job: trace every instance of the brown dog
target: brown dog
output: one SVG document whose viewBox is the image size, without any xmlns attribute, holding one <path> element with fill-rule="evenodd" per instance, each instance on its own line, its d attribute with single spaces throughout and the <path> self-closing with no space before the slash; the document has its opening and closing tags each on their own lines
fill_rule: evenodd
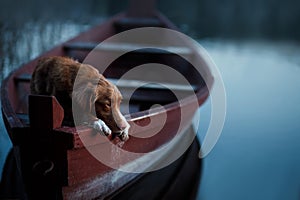
<svg viewBox="0 0 300 200">
<path fill-rule="evenodd" d="M 70 58 L 64 57 L 49 57 L 40 59 L 33 74 L 30 87 L 32 94 L 47 95 L 55 96 L 60 102 L 65 109 L 66 102 L 73 103 L 73 108 L 79 108 L 75 111 L 80 115 L 74 117 L 78 119 L 79 116 L 83 123 L 87 123 L 97 130 L 106 135 L 113 133 L 119 136 L 122 140 L 128 140 L 128 135 L 129 125 L 120 111 L 120 105 L 122 98 L 121 94 L 118 89 L 103 76 L 99 72 L 99 71 L 90 65 L 80 63 Z"/>
</svg>

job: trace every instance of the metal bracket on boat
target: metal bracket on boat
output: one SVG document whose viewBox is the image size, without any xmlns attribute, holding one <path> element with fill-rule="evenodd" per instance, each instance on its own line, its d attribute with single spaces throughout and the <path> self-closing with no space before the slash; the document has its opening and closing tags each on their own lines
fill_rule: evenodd
<svg viewBox="0 0 300 200">
<path fill-rule="evenodd" d="M 32 171 L 39 175 L 46 176 L 54 169 L 54 163 L 50 160 L 45 159 L 47 160 L 42 160 L 35 162 L 32 168 Z"/>
</svg>

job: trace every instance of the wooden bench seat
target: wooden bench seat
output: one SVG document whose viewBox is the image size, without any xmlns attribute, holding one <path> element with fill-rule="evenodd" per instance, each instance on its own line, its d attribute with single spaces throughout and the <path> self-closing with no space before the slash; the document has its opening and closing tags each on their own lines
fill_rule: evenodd
<svg viewBox="0 0 300 200">
<path fill-rule="evenodd" d="M 136 80 L 128 80 L 120 79 L 122 80 L 108 78 L 108 80 L 117 86 L 118 88 L 123 89 L 128 89 L 137 88 L 151 90 L 164 90 L 168 89 L 172 91 L 183 92 L 187 92 L 196 91 L 197 87 L 194 85 L 191 86 L 187 85 L 180 84 L 166 83 L 147 83 L 146 81 Z M 30 82 L 31 78 L 31 74 L 22 74 L 14 78 L 16 82 Z"/>
<path fill-rule="evenodd" d="M 14 81 L 17 83 L 22 82 L 30 82 L 32 75 L 30 74 L 21 74 L 21 75 L 14 77 Z"/>
<path fill-rule="evenodd" d="M 64 49 L 67 51 L 75 51 L 73 50 L 82 51 L 99 51 L 120 52 L 128 52 L 136 50 L 138 50 L 137 53 L 150 54 L 177 54 L 183 56 L 187 55 L 191 55 L 192 53 L 191 49 L 181 46 L 167 46 L 151 45 L 143 44 L 121 43 L 111 43 L 109 44 L 107 43 L 99 45 L 97 43 L 83 42 L 71 42 L 73 43 L 68 43 L 64 44 Z"/>
</svg>

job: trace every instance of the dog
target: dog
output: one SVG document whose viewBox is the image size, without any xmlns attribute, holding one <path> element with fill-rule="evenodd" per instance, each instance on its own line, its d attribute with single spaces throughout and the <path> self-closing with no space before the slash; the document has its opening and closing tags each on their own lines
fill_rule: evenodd
<svg viewBox="0 0 300 200">
<path fill-rule="evenodd" d="M 117 87 L 108 81 L 97 69 L 90 65 L 86 64 L 82 64 L 70 58 L 66 57 L 55 56 L 40 59 L 38 62 L 31 79 L 30 86 L 31 93 L 37 95 L 48 95 L 55 96 L 61 104 L 65 111 L 70 104 L 76 105 L 79 109 L 80 120 L 84 123 L 89 125 L 102 134 L 107 136 L 111 135 L 117 135 L 122 141 L 126 141 L 129 138 L 128 133 L 130 126 L 120 111 L 120 104 L 123 97 Z"/>
</svg>

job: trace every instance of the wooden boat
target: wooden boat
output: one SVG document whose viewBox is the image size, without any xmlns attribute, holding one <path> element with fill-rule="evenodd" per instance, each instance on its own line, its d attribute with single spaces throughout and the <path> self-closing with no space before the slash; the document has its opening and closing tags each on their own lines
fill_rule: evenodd
<svg viewBox="0 0 300 200">
<path fill-rule="evenodd" d="M 71 56 L 81 61 L 102 41 L 109 37 L 126 30 L 139 27 L 161 27 L 175 29 L 177 28 L 155 9 L 148 9 L 154 7 L 154 1 L 143 2 L 146 6 L 137 1 L 133 0 L 129 10 L 114 17 L 104 23 L 89 30 L 41 55 L 13 72 L 3 83 L 1 90 L 2 112 L 7 130 L 15 148 L 19 153 L 20 166 L 27 196 L 31 199 L 183 199 L 195 199 L 201 172 L 201 161 L 198 155 L 200 148 L 198 140 L 194 139 L 195 134 L 190 125 L 196 109 L 206 100 L 209 94 L 209 87 L 204 80 L 213 81 L 207 65 L 200 66 L 206 71 L 205 77 L 198 74 L 189 62 L 169 52 L 149 48 L 131 52 L 111 64 L 103 74 L 112 80 L 116 80 L 135 66 L 155 61 L 172 67 L 184 75 L 193 86 L 193 91 L 187 91 L 185 85 L 174 83 L 166 76 L 162 79 L 171 88 L 181 94 L 180 101 L 169 91 L 159 85 L 147 84 L 137 90 L 130 96 L 126 93 L 134 86 L 140 84 L 142 80 L 130 80 L 117 84 L 125 99 L 129 104 L 130 108 L 126 117 L 133 128 L 130 129 L 130 139 L 120 146 L 118 139 L 110 140 L 102 136 L 99 140 L 92 129 L 83 125 L 74 127 L 63 124 L 64 111 L 55 97 L 30 95 L 29 86 L 31 75 L 39 58 L 47 56 Z M 116 158 L 122 160 L 122 170 L 113 168 L 102 162 L 91 152 L 91 148 L 95 148 L 100 152 L 112 155 L 118 151 L 124 150 L 128 152 L 143 153 L 140 157 L 132 159 L 122 157 Z M 108 56 L 125 44 L 115 43 L 107 49 L 101 48 L 96 51 Z M 197 59 L 201 59 L 195 50 L 188 46 L 180 47 L 176 46 L 176 50 L 190 54 Z M 168 159 L 181 147 L 187 145 L 189 149 L 183 149 L 182 155 L 173 161 Z M 164 126 L 153 135 L 150 134 L 157 129 L 157 122 L 165 119 Z M 164 106 L 149 110 L 153 104 L 160 104 Z M 108 145 L 115 146 L 114 152 L 109 152 Z M 190 97 L 196 95 L 196 100 Z M 172 46 L 167 48 L 175 50 Z M 164 163 L 165 167 L 159 168 Z M 183 124 L 182 128 L 177 124 Z M 152 135 L 146 137 L 146 133 Z"/>
</svg>

